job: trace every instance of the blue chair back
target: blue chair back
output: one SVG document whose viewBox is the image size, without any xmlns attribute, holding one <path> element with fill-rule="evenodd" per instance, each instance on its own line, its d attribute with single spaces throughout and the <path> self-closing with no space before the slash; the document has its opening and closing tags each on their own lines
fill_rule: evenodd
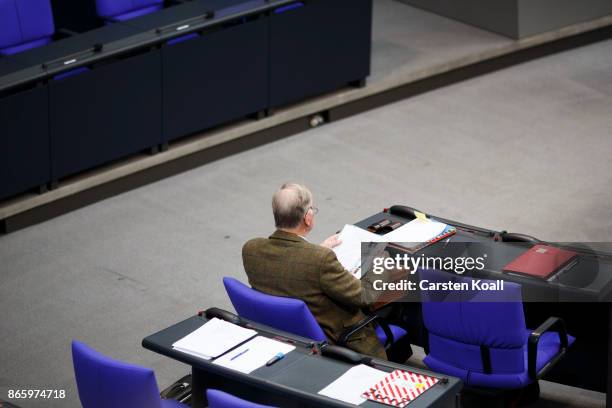
<svg viewBox="0 0 612 408">
<path fill-rule="evenodd" d="M 163 7 L 163 0 L 96 0 L 96 8 L 98 16 L 108 21 L 124 21 L 159 10 Z"/>
<path fill-rule="evenodd" d="M 44 45 L 50 42 L 55 30 L 51 5 L 49 0 L 0 0 L 0 54 L 5 55 L 14 54 L 25 50 Z"/>
<path fill-rule="evenodd" d="M 489 349 L 492 373 L 520 373 L 525 370 L 524 347 L 528 333 L 525 323 L 520 285 L 505 281 L 503 292 L 472 290 L 472 278 L 435 270 L 419 270 L 421 281 L 465 283 L 470 288 L 466 291 L 448 291 L 444 294 L 440 293 L 424 294 L 422 300 L 423 318 L 429 337 L 429 354 L 427 358 L 466 372 L 484 372 L 481 345 Z M 496 282 L 482 279 L 481 283 L 492 283 Z"/>
<path fill-rule="evenodd" d="M 217 390 L 213 389 L 209 389 L 206 393 L 207 394 L 208 406 L 210 408 L 272 408 L 271 406 L 265 405 L 256 404 L 239 398 L 227 393 Z"/>
<path fill-rule="evenodd" d="M 72 345 L 72 351 L 75 374 L 79 395 L 83 408 L 100 408 L 119 407 L 142 408 L 161 408 L 161 403 L 159 391 L 153 370 L 113 360 L 99 353 L 81 342 L 73 340 Z"/>
<path fill-rule="evenodd" d="M 316 320 L 304 302 L 298 299 L 268 295 L 253 289 L 230 277 L 224 277 L 223 282 L 229 297 L 237 313 L 243 317 L 274 328 L 318 341 L 325 341 L 326 337 Z"/>
</svg>

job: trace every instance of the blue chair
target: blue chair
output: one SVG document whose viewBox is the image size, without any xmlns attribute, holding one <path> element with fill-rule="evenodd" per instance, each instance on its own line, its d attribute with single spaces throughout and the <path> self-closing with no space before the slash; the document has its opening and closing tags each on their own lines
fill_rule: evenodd
<svg viewBox="0 0 612 408">
<path fill-rule="evenodd" d="M 79 395 L 83 408 L 106 408 L 113 407 L 146 408 L 187 408 L 187 406 L 173 400 L 161 400 L 158 388 L 153 370 L 113 360 L 99 353 L 81 342 L 72 340 L 72 351 L 75 374 Z"/>
<path fill-rule="evenodd" d="M 163 7 L 163 0 L 96 0 L 96 8 L 98 16 L 102 18 L 107 23 L 126 21 L 131 19 L 149 14 L 162 9 Z"/>
<path fill-rule="evenodd" d="M 224 277 L 223 282 L 229 297 L 238 315 L 262 324 L 320 342 L 327 341 L 327 337 L 304 302 L 298 299 L 269 295 L 250 288 L 234 278 Z M 345 331 L 337 343 L 343 347 L 351 336 L 367 325 L 375 321 L 380 324 L 374 329 L 379 339 L 385 346 L 389 358 L 398 361 L 404 362 L 412 353 L 406 331 L 399 326 L 388 325 L 376 315 L 372 315 Z"/>
<path fill-rule="evenodd" d="M 209 389 L 206 393 L 207 394 L 208 406 L 210 408 L 272 408 L 271 406 L 258 404 L 243 400 L 230 394 L 217 390 L 213 389 Z"/>
<path fill-rule="evenodd" d="M 533 331 L 526 328 L 520 284 L 504 281 L 504 291 L 471 290 L 471 278 L 446 272 L 430 270 L 419 270 L 420 278 L 433 282 L 448 282 L 467 283 L 469 290 L 428 293 L 422 293 L 422 308 L 424 324 L 428 334 L 428 353 L 424 360 L 425 364 L 434 371 L 458 377 L 468 386 L 511 390 L 524 388 L 534 383 L 565 355 L 566 349 L 576 340 L 567 334 L 563 320 L 553 316 Z M 482 279 L 483 283 L 496 282 Z M 559 332 L 550 332 L 554 328 Z"/>
<path fill-rule="evenodd" d="M 49 0 L 0 0 L 0 55 L 7 55 L 15 54 L 30 49 L 48 44 L 51 40 L 55 30 L 51 5 Z"/>
</svg>

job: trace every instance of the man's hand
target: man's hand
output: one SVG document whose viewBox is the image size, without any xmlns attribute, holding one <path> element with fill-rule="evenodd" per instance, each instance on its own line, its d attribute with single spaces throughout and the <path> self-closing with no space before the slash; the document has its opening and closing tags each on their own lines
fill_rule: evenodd
<svg viewBox="0 0 612 408">
<path fill-rule="evenodd" d="M 334 234 L 323 241 L 320 245 L 327 248 L 332 249 L 337 246 L 341 244 L 343 242 L 339 239 L 338 238 L 338 234 Z"/>
</svg>

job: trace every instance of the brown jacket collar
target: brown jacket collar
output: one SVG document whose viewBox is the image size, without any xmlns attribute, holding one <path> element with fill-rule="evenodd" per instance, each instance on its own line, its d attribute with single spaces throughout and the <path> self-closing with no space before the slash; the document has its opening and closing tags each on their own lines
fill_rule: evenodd
<svg viewBox="0 0 612 408">
<path fill-rule="evenodd" d="M 306 242 L 304 239 L 299 236 L 295 234 L 280 230 L 277 229 L 269 238 L 272 239 L 278 239 L 296 242 Z"/>
</svg>

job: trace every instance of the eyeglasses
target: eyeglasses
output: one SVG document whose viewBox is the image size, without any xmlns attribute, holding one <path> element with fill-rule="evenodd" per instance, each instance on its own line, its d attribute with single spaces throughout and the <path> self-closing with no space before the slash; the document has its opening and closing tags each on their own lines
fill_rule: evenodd
<svg viewBox="0 0 612 408">
<path fill-rule="evenodd" d="M 315 215 L 318 214 L 319 210 L 317 207 L 311 206 L 310 205 L 310 209 L 314 210 L 313 211 L 314 216 Z"/>
</svg>

